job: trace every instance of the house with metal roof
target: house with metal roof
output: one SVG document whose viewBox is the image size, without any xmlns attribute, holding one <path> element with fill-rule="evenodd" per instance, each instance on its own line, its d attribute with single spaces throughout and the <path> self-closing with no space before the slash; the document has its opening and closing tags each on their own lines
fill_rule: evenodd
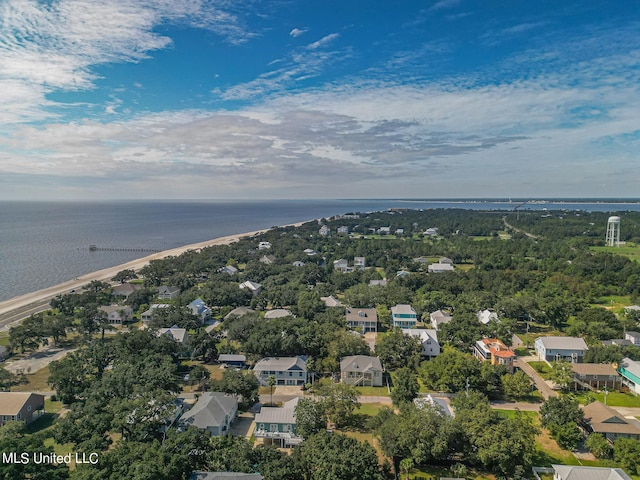
<svg viewBox="0 0 640 480">
<path fill-rule="evenodd" d="M 564 360 L 576 363 L 583 363 L 584 352 L 589 349 L 584 339 L 576 337 L 548 336 L 538 337 L 535 341 L 535 349 L 539 358 L 549 362 L 560 360 Z"/>
<path fill-rule="evenodd" d="M 218 362 L 227 366 L 237 368 L 245 368 L 246 364 L 246 356 L 241 354 L 220 354 L 218 358 Z"/>
<path fill-rule="evenodd" d="M 622 385 L 622 379 L 614 367 L 610 364 L 578 363 L 572 363 L 573 377 L 573 384 L 574 390 L 587 389 L 593 389 L 602 390 L 600 389 L 616 390 L 620 389 Z"/>
<path fill-rule="evenodd" d="M 627 386 L 631 392 L 637 395 L 640 395 L 640 362 L 634 361 L 627 357 L 622 360 L 619 365 L 617 370 L 622 378 L 623 385 Z"/>
<path fill-rule="evenodd" d="M 392 319 L 391 323 L 392 327 L 397 327 L 402 329 L 411 328 L 415 328 L 417 323 L 417 314 L 411 305 L 404 304 L 400 304 L 391 308 Z"/>
<path fill-rule="evenodd" d="M 276 385 L 299 386 L 303 386 L 307 383 L 308 379 L 306 363 L 306 359 L 297 355 L 296 357 L 267 357 L 262 359 L 257 362 L 253 369 L 256 376 L 262 386 L 267 386 L 270 376 L 274 377 L 276 381 Z"/>
<path fill-rule="evenodd" d="M 248 289 L 252 294 L 254 296 L 258 295 L 262 289 L 262 285 L 256 282 L 250 281 L 246 281 L 242 283 L 241 283 L 239 287 L 241 289 Z"/>
<path fill-rule="evenodd" d="M 181 291 L 180 288 L 173 286 L 159 286 L 158 289 L 158 298 L 163 299 L 174 299 L 178 297 Z"/>
<path fill-rule="evenodd" d="M 621 468 L 610 468 L 583 466 L 555 465 L 555 463 L 552 467 L 554 471 L 554 480 L 632 480 Z"/>
<path fill-rule="evenodd" d="M 597 401 L 582 407 L 584 414 L 584 426 L 590 432 L 599 433 L 612 442 L 621 437 L 640 439 L 640 429 L 633 424 L 629 423 L 624 417 L 615 410 Z"/>
<path fill-rule="evenodd" d="M 192 311 L 193 315 L 197 316 L 203 322 L 211 318 L 211 310 L 200 297 L 196 299 L 188 304 L 188 308 Z"/>
<path fill-rule="evenodd" d="M 296 434 L 296 416 L 295 409 L 300 398 L 297 397 L 287 402 L 281 407 L 262 407 L 259 413 L 255 414 L 255 426 L 254 435 L 257 440 L 264 444 L 275 444 L 284 448 L 296 445 L 302 443 L 303 439 Z"/>
<path fill-rule="evenodd" d="M 45 399 L 44 395 L 34 393 L 12 392 L 0 392 L 0 427 L 9 421 L 23 421 L 27 424 L 29 424 L 38 418 L 45 410 Z"/>
<path fill-rule="evenodd" d="M 346 322 L 348 327 L 357 330 L 362 333 L 377 332 L 377 325 L 378 319 L 377 310 L 374 308 L 363 308 L 357 309 L 346 308 L 345 313 Z"/>
<path fill-rule="evenodd" d="M 383 386 L 383 374 L 384 370 L 378 357 L 362 355 L 355 356 L 348 356 L 341 359 L 340 368 L 341 382 L 352 385 L 361 386 Z"/>
<path fill-rule="evenodd" d="M 437 311 L 430 313 L 430 318 L 431 324 L 435 330 L 439 330 L 440 326 L 444 324 L 449 323 L 452 319 L 451 315 L 441 310 L 437 310 Z"/>
<path fill-rule="evenodd" d="M 238 406 L 238 402 L 235 396 L 219 392 L 204 392 L 198 399 L 195 405 L 189 410 L 181 416 L 178 424 L 180 429 L 185 429 L 190 426 L 194 426 L 200 429 L 208 431 L 213 436 L 227 435 L 231 424 L 236 417 Z"/>
<path fill-rule="evenodd" d="M 437 332 L 435 329 L 403 329 L 403 333 L 414 337 L 418 339 L 422 346 L 422 355 L 425 357 L 435 357 L 441 353 L 441 349 L 438 341 Z"/>
</svg>

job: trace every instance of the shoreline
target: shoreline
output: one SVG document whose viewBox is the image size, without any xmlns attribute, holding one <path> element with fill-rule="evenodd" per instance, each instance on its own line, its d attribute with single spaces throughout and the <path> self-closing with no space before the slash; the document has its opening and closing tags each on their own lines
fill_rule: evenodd
<svg viewBox="0 0 640 480">
<path fill-rule="evenodd" d="M 178 256 L 190 250 L 197 250 L 211 246 L 220 245 L 227 245 L 238 241 L 243 238 L 254 236 L 268 231 L 272 228 L 267 228 L 259 230 L 229 235 L 166 250 L 143 257 L 121 264 L 85 274 L 73 279 L 39 290 L 11 298 L 0 302 L 0 315 L 9 314 L 13 311 L 40 302 L 48 301 L 54 297 L 81 288 L 92 280 L 105 281 L 109 282 L 118 272 L 127 269 L 138 271 L 152 260 L 161 259 L 171 256 Z M 285 225 L 281 227 L 297 227 L 314 219 Z"/>
</svg>

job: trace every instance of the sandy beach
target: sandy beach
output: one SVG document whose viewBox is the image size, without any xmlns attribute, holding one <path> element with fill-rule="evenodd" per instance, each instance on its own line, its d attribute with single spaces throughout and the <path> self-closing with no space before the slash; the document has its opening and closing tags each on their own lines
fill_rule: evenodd
<svg viewBox="0 0 640 480">
<path fill-rule="evenodd" d="M 86 274 L 74 279 L 40 290 L 0 302 L 0 315 L 5 315 L 30 305 L 48 303 L 51 298 L 81 288 L 93 280 L 104 281 L 109 281 L 119 272 L 126 269 L 132 269 L 137 271 L 146 265 L 152 260 L 165 258 L 171 256 L 178 256 L 189 250 L 196 250 L 215 245 L 226 245 L 237 241 L 243 238 L 253 236 L 270 230 L 268 229 L 254 231 L 231 235 L 167 250 L 147 256 L 122 264 Z M 300 226 L 307 221 L 286 225 L 287 226 Z M 27 313 L 25 317 L 31 314 Z"/>
</svg>

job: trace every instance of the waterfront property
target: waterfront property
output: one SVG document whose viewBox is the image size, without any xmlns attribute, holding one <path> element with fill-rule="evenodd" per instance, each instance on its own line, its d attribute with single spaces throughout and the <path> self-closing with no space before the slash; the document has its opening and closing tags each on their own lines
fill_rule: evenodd
<svg viewBox="0 0 640 480">
<path fill-rule="evenodd" d="M 404 329 L 402 333 L 418 338 L 422 346 L 422 355 L 429 358 L 438 356 L 441 351 L 437 336 L 437 331 L 434 329 Z"/>
<path fill-rule="evenodd" d="M 392 327 L 397 327 L 403 329 L 411 328 L 415 328 L 417 323 L 417 314 L 411 305 L 404 304 L 400 304 L 391 308 L 392 318 Z"/>
<path fill-rule="evenodd" d="M 127 306 L 117 305 L 112 305 L 108 306 L 102 306 L 97 309 L 100 311 L 106 313 L 107 317 L 109 323 L 115 325 L 122 325 L 127 322 L 131 320 L 133 315 L 133 311 L 131 307 Z"/>
<path fill-rule="evenodd" d="M 287 402 L 281 407 L 267 407 L 263 406 L 260 411 L 255 417 L 255 423 L 254 438 L 264 444 L 274 444 L 283 448 L 290 447 L 302 443 L 303 439 L 296 434 L 296 418 L 295 409 L 299 400 L 299 396 Z"/>
<path fill-rule="evenodd" d="M 614 367 L 610 364 L 577 363 L 573 363 L 572 368 L 574 377 L 573 382 L 574 390 L 585 389 L 599 389 L 618 390 L 622 385 L 622 379 Z"/>
<path fill-rule="evenodd" d="M 0 427 L 9 421 L 22 421 L 29 424 L 38 418 L 45 410 L 44 395 L 33 393 L 11 392 L 0 392 Z"/>
<path fill-rule="evenodd" d="M 589 349 L 584 339 L 576 337 L 548 336 L 538 337 L 535 341 L 535 349 L 540 359 L 549 362 L 561 360 L 565 360 L 575 363 L 583 363 L 584 352 Z"/>
<path fill-rule="evenodd" d="M 349 308 L 346 308 L 346 322 L 348 327 L 355 329 L 362 333 L 377 332 L 377 319 L 378 321 L 377 310 L 374 308 L 362 308 L 357 310 L 353 310 Z"/>
<path fill-rule="evenodd" d="M 624 358 L 620 363 L 617 370 L 622 378 L 622 383 L 633 393 L 640 396 L 640 363 L 629 358 Z"/>
<path fill-rule="evenodd" d="M 344 383 L 357 386 L 383 386 L 383 369 L 379 358 L 365 355 L 357 355 L 355 356 L 348 356 L 341 359 L 340 368 L 341 382 Z"/>
<path fill-rule="evenodd" d="M 304 386 L 308 381 L 306 361 L 303 357 L 298 356 L 294 357 L 267 357 L 259 360 L 253 368 L 254 372 L 262 386 L 267 386 L 269 381 L 270 376 L 275 377 L 276 385 L 299 386 Z"/>
<path fill-rule="evenodd" d="M 195 405 L 189 410 L 182 415 L 179 421 L 179 428 L 185 430 L 192 425 L 200 429 L 205 430 L 213 436 L 219 436 L 227 434 L 231 424 L 236 417 L 238 408 L 238 402 L 235 396 L 219 392 L 204 392 L 198 399 Z"/>
<path fill-rule="evenodd" d="M 500 365 L 505 366 L 508 370 L 513 371 L 514 367 L 514 362 L 516 358 L 516 353 L 498 339 L 492 338 L 484 338 L 474 343 L 473 353 L 475 357 L 481 361 L 489 361 L 493 365 Z"/>
<path fill-rule="evenodd" d="M 584 427 L 589 432 L 601 434 L 611 442 L 613 442 L 618 438 L 627 438 L 640 439 L 640 429 L 626 420 L 623 416 L 616 411 L 600 402 L 596 401 L 582 407 L 584 414 Z"/>
</svg>

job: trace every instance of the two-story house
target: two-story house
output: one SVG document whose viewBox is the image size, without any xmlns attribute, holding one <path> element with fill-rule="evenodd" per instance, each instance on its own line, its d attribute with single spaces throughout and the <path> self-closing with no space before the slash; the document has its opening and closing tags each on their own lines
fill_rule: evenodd
<svg viewBox="0 0 640 480">
<path fill-rule="evenodd" d="M 308 380 L 308 375 L 305 358 L 297 356 L 295 357 L 267 357 L 258 361 L 254 367 L 253 370 L 259 381 L 262 386 L 267 386 L 269 382 L 269 377 L 274 376 L 276 385 L 299 386 L 304 386 Z"/>
<path fill-rule="evenodd" d="M 392 327 L 397 327 L 403 329 L 411 328 L 415 328 L 417 323 L 417 314 L 411 305 L 404 304 L 400 304 L 391 308 L 392 317 L 392 321 L 391 323 Z"/>
<path fill-rule="evenodd" d="M 211 318 L 211 310 L 200 297 L 195 300 L 188 304 L 188 308 L 192 311 L 192 313 L 196 316 L 203 322 Z"/>
<path fill-rule="evenodd" d="M 111 305 L 109 306 L 102 306 L 97 309 L 105 313 L 106 313 L 109 323 L 115 325 L 122 325 L 127 322 L 131 320 L 133 315 L 133 311 L 131 307 L 127 306 L 117 305 Z"/>
<path fill-rule="evenodd" d="M 219 392 L 204 392 L 198 399 L 195 405 L 189 410 L 181 416 L 178 424 L 180 429 L 185 429 L 192 425 L 200 429 L 208 431 L 213 436 L 221 436 L 229 433 L 229 429 L 237 414 L 238 406 L 238 402 L 235 396 Z"/>
<path fill-rule="evenodd" d="M 441 349 L 437 337 L 437 331 L 434 329 L 403 329 L 403 333 L 410 335 L 418 339 L 422 346 L 422 356 L 430 358 L 435 357 L 441 353 Z"/>
<path fill-rule="evenodd" d="M 374 308 L 363 308 L 357 309 L 346 308 L 346 322 L 349 328 L 356 329 L 362 333 L 377 332 L 377 323 L 378 319 L 377 310 Z"/>
<path fill-rule="evenodd" d="M 475 357 L 481 361 L 488 361 L 493 365 L 501 365 L 506 367 L 510 371 L 514 371 L 514 362 L 516 358 L 516 353 L 498 339 L 492 338 L 484 338 L 474 343 L 473 353 Z"/>
<path fill-rule="evenodd" d="M 583 363 L 584 352 L 589 349 L 584 339 L 576 337 L 548 336 L 538 337 L 535 341 L 535 349 L 540 359 L 550 362 L 560 360 L 564 360 L 576 363 Z"/>
<path fill-rule="evenodd" d="M 158 298 L 160 299 L 171 300 L 176 298 L 179 296 L 181 291 L 180 288 L 173 286 L 159 286 L 158 289 Z"/>
<path fill-rule="evenodd" d="M 255 423 L 254 436 L 257 442 L 264 444 L 274 444 L 282 448 L 290 447 L 302 443 L 303 439 L 296 434 L 296 416 L 295 409 L 299 400 L 298 396 L 284 404 L 283 407 L 267 407 L 263 406 L 260 411 L 255 416 Z"/>
<path fill-rule="evenodd" d="M 631 392 L 637 395 L 640 395 L 640 362 L 632 360 L 629 358 L 624 358 L 620 363 L 617 370 L 622 379 L 623 384 L 629 388 Z"/>
<path fill-rule="evenodd" d="M 379 358 L 365 355 L 357 355 L 355 356 L 348 356 L 341 359 L 340 368 L 341 382 L 352 385 L 361 386 L 383 386 L 383 369 Z"/>
<path fill-rule="evenodd" d="M 44 412 L 45 404 L 45 400 L 44 395 L 33 393 L 11 392 L 0 392 L 0 427 L 9 421 L 24 421 L 27 425 L 38 418 Z"/>
</svg>

